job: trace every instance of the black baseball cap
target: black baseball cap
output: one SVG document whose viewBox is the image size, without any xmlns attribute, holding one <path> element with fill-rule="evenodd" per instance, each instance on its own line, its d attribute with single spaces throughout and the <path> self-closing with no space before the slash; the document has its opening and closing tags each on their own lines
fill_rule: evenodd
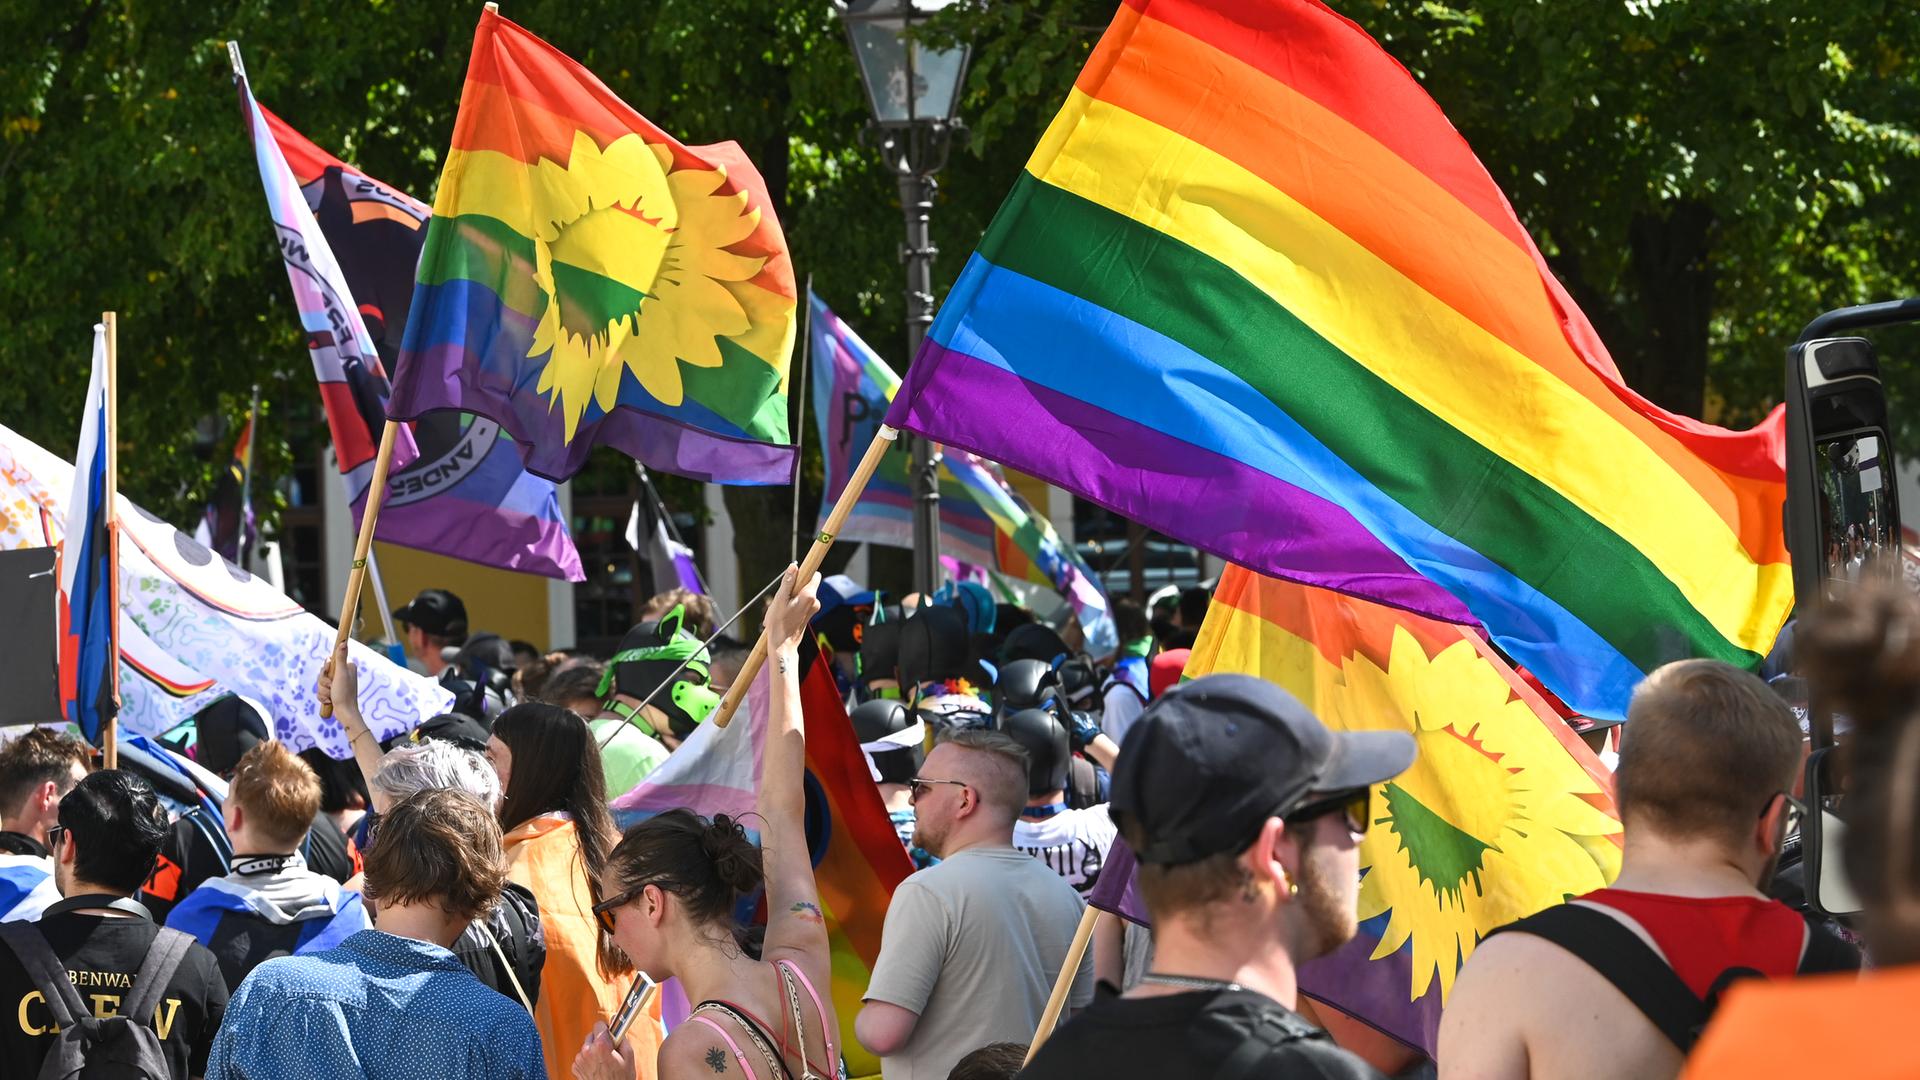
<svg viewBox="0 0 1920 1080">
<path fill-rule="evenodd" d="M 399 746 L 424 743 L 430 741 L 443 741 L 481 753 L 485 752 L 490 734 L 486 726 L 472 717 L 457 713 L 447 713 L 430 717 L 410 733 L 397 736 L 384 745 L 384 749 L 391 750 Z"/>
<path fill-rule="evenodd" d="M 1332 732 L 1294 697 L 1270 682 L 1242 674 L 1215 674 L 1174 687 L 1153 702 L 1128 731 L 1113 770 L 1110 809 L 1116 820 L 1131 819 L 1148 841 L 1134 851 L 1141 862 L 1176 866 L 1245 847 L 1267 818 L 1288 813 L 1314 795 L 1331 794 L 1381 783 L 1403 772 L 1415 760 L 1415 741 L 1409 733 L 1393 731 Z"/>
<path fill-rule="evenodd" d="M 394 618 L 435 636 L 459 642 L 464 640 L 468 633 L 467 613 L 463 602 L 458 596 L 444 589 L 431 588 L 424 590 L 411 601 L 393 612 Z"/>
</svg>

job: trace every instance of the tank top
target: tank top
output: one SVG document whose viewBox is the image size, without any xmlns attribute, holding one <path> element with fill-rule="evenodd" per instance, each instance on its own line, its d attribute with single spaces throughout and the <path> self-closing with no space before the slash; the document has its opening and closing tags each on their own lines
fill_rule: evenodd
<svg viewBox="0 0 1920 1080">
<path fill-rule="evenodd" d="M 1790 977 L 1796 973 L 1806 941 L 1807 927 L 1801 916 L 1777 901 L 1753 897 L 1683 897 L 1603 888 L 1578 898 L 1626 915 L 1652 938 L 1669 965 L 1696 996 L 1706 999 L 1717 979 L 1729 968 L 1749 968 L 1771 979 Z"/>
<path fill-rule="evenodd" d="M 750 1043 L 770 1069 L 777 1066 L 778 1075 L 769 1075 L 765 1080 L 832 1080 L 841 1075 L 833 1042 L 833 1032 L 825 1026 L 826 1014 L 816 991 L 801 969 L 790 961 L 777 960 L 773 962 L 777 992 L 787 1006 L 785 1019 L 791 1022 L 795 1040 L 791 1043 L 784 1037 L 787 1031 L 784 1023 L 778 1035 L 750 1010 L 738 1004 L 719 999 L 703 1000 L 690 1014 L 689 1021 L 707 1026 L 725 1042 L 748 1079 L 755 1077 L 755 1069 L 746 1050 L 706 1013 L 716 1012 L 735 1020 L 748 1035 Z M 822 1024 L 825 1035 L 825 1071 L 817 1067 L 806 1043 L 804 1019 L 800 993 L 802 989 Z M 796 1079 L 785 1059 L 788 1055 L 796 1056 L 802 1064 L 802 1076 Z"/>
</svg>

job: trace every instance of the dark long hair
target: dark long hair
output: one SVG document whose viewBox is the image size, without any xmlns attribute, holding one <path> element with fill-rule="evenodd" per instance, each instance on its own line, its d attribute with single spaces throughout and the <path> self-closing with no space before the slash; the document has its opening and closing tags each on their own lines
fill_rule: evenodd
<svg viewBox="0 0 1920 1080">
<path fill-rule="evenodd" d="M 504 832 L 540 815 L 563 810 L 573 821 L 591 895 L 598 901 L 599 883 L 615 840 L 615 827 L 607 806 L 607 792 L 600 752 L 586 721 L 573 711 L 550 704 L 534 702 L 517 705 L 500 714 L 491 732 L 506 745 L 512 756 L 510 774 L 499 813 Z M 629 965 L 604 932 L 599 935 L 599 960 L 603 975 L 623 971 Z"/>
<path fill-rule="evenodd" d="M 734 909 L 739 900 L 760 887 L 764 879 L 761 851 L 747 836 L 741 822 L 723 813 L 710 820 L 686 808 L 671 809 L 627 829 L 610 857 L 621 890 L 632 890 L 654 883 L 677 896 L 694 922 L 721 930 L 738 945 L 743 945 L 742 928 L 735 925 Z"/>
</svg>

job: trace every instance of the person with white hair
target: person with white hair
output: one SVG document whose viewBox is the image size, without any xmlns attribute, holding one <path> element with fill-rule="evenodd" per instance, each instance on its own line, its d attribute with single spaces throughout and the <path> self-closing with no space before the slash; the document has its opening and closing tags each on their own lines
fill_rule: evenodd
<svg viewBox="0 0 1920 1080">
<path fill-rule="evenodd" d="M 433 740 L 414 745 L 401 746 L 385 754 L 370 786 L 374 796 L 375 810 L 380 811 L 421 790 L 433 788 L 452 788 L 472 794 L 486 806 L 497 811 L 501 793 L 498 776 L 483 755 L 448 742 Z"/>
<path fill-rule="evenodd" d="M 364 825 L 365 851 L 377 847 L 380 816 L 409 796 L 426 789 L 451 789 L 466 792 L 497 813 L 502 794 L 497 774 L 482 754 L 448 741 L 431 738 L 383 752 L 367 728 L 357 706 L 357 677 L 343 650 L 322 674 L 318 689 L 322 700 L 333 705 L 349 737 L 362 772 L 368 774 L 373 806 Z M 495 908 L 483 918 L 473 920 L 451 947 L 457 958 L 485 984 L 534 1011 L 547 949 L 537 901 L 527 888 L 508 881 Z"/>
</svg>

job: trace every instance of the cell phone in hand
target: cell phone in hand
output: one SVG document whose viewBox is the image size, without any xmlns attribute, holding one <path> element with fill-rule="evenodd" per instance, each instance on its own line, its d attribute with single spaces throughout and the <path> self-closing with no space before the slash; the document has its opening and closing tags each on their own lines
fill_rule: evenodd
<svg viewBox="0 0 1920 1080">
<path fill-rule="evenodd" d="M 648 974 L 643 971 L 638 973 L 636 981 L 623 1002 L 610 1027 L 610 1042 L 619 1045 L 632 1024 L 642 1011 L 644 1003 L 648 994 L 656 984 Z"/>
</svg>

